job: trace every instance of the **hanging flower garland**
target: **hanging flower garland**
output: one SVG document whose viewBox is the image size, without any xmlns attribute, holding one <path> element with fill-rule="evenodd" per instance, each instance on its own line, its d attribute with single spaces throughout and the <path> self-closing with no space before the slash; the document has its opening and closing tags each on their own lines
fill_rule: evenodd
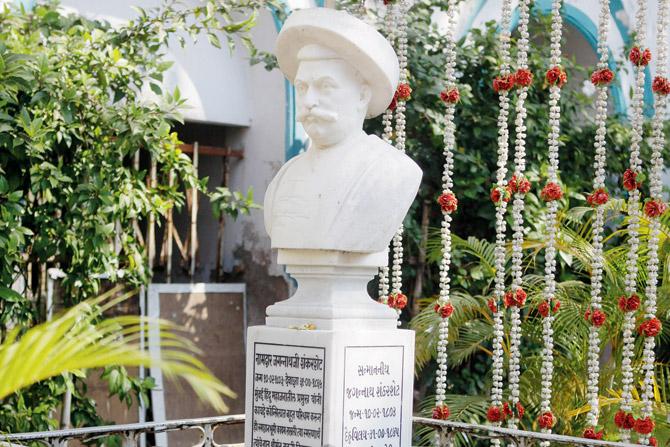
<svg viewBox="0 0 670 447">
<path fill-rule="evenodd" d="M 640 187 L 642 183 L 642 178 L 640 152 L 640 145 L 643 138 L 643 97 L 645 77 L 645 68 L 651 59 L 651 51 L 643 47 L 646 37 L 646 0 L 638 0 L 636 16 L 636 27 L 635 46 L 630 50 L 629 57 L 635 68 L 635 83 L 633 88 L 632 109 L 632 131 L 629 167 L 623 175 L 623 187 L 629 191 L 628 204 L 628 218 L 629 248 L 626 261 L 625 294 L 624 298 L 627 302 L 638 303 L 637 286 L 640 212 Z M 632 413 L 632 392 L 634 376 L 632 362 L 634 345 L 635 311 L 639 305 L 627 306 L 624 312 L 623 334 L 622 371 L 622 397 L 620 409 L 615 420 L 620 429 L 622 442 L 630 442 L 632 427 L 629 421 L 634 420 Z"/>
<path fill-rule="evenodd" d="M 509 403 L 503 404 L 503 414 L 507 421 L 508 427 L 515 429 L 525 410 L 519 399 L 521 324 L 520 312 L 526 301 L 527 294 L 522 287 L 522 266 L 524 233 L 523 216 L 525 195 L 530 191 L 531 183 L 524 177 L 526 165 L 526 132 L 525 121 L 527 114 L 525 103 L 533 77 L 528 65 L 529 35 L 528 31 L 529 15 L 529 0 L 520 0 L 519 5 L 519 34 L 517 59 L 518 67 L 514 75 L 514 83 L 518 90 L 518 94 L 516 106 L 514 172 L 509 182 L 508 187 L 514 199 L 512 205 L 513 230 L 512 239 L 512 260 L 511 264 L 512 278 L 511 290 L 507 291 L 504 298 L 504 305 L 510 309 L 510 345 L 508 378 L 509 396 Z"/>
<path fill-rule="evenodd" d="M 600 352 L 599 321 L 605 319 L 602 310 L 602 286 L 604 262 L 603 253 L 603 241 L 605 205 L 610 198 L 605 186 L 607 98 L 609 85 L 614 80 L 614 74 L 608 66 L 609 54 L 607 46 L 610 12 L 609 0 L 600 0 L 600 5 L 598 29 L 598 49 L 599 61 L 595 70 L 591 76 L 591 81 L 596 88 L 595 113 L 596 133 L 594 147 L 595 151 L 593 191 L 587 197 L 588 204 L 594 208 L 593 233 L 593 257 L 591 279 L 591 298 L 588 313 L 600 312 L 602 316 L 591 317 L 589 332 L 587 363 L 588 376 L 587 387 L 587 401 L 590 407 L 586 417 L 587 426 L 584 432 L 583 437 L 594 439 L 602 439 L 603 431 L 597 431 L 597 427 L 599 415 L 599 374 Z"/>
<path fill-rule="evenodd" d="M 501 31 L 499 35 L 500 53 L 501 62 L 499 75 L 493 80 L 493 88 L 499 98 L 497 166 L 496 183 L 491 192 L 490 196 L 496 207 L 496 243 L 494 251 L 495 263 L 494 295 L 487 303 L 493 315 L 493 355 L 491 401 L 487 414 L 488 421 L 496 426 L 500 426 L 504 418 L 503 405 L 503 300 L 505 293 L 505 262 L 506 228 L 505 213 L 511 194 L 506 181 L 509 143 L 509 132 L 508 123 L 510 102 L 509 97 L 509 92 L 514 86 L 514 75 L 510 70 L 510 40 L 511 0 L 502 0 Z M 499 446 L 501 441 L 493 438 L 492 445 Z"/>
<path fill-rule="evenodd" d="M 665 142 L 664 125 L 667 109 L 667 96 L 670 92 L 670 83 L 666 77 L 667 63 L 667 16 L 670 5 L 669 0 L 658 0 L 657 43 L 657 74 L 653 81 L 654 101 L 656 109 L 652 124 L 652 150 L 649 180 L 650 184 L 650 197 L 646 202 L 643 209 L 650 222 L 650 231 L 648 244 L 647 279 L 644 319 L 637 330 L 644 337 L 643 360 L 643 381 L 641 417 L 636 421 L 635 429 L 639 434 L 639 444 L 657 446 L 657 441 L 652 435 L 654 427 L 652 405 L 654 398 L 655 338 L 661 331 L 661 321 L 656 317 L 657 307 L 657 292 L 659 268 L 659 238 L 661 227 L 659 217 L 667 210 L 662 195 L 662 181 L 663 161 L 662 152 Z"/>
<path fill-rule="evenodd" d="M 440 318 L 437 349 L 437 368 L 435 405 L 432 414 L 433 419 L 447 419 L 450 414 L 449 407 L 445 404 L 446 392 L 447 366 L 447 350 L 449 319 L 454 309 L 450 301 L 450 282 L 449 273 L 451 262 L 451 214 L 457 210 L 458 200 L 452 190 L 453 186 L 453 151 L 456 147 L 454 118 L 456 105 L 460 97 L 455 75 L 456 61 L 456 54 L 454 32 L 456 23 L 455 16 L 457 5 L 457 0 L 449 0 L 447 14 L 446 40 L 445 53 L 446 57 L 445 66 L 446 88 L 440 93 L 440 98 L 445 104 L 444 160 L 442 182 L 442 192 L 437 201 L 441 209 L 443 216 L 441 227 L 442 257 L 440 264 L 440 294 L 433 308 Z M 435 436 L 435 445 L 441 445 L 441 432 L 437 430 Z"/>
<path fill-rule="evenodd" d="M 383 1 L 387 8 L 385 22 L 388 40 L 396 43 L 396 53 L 398 58 L 400 74 L 399 83 L 391 103 L 383 116 L 382 121 L 384 128 L 383 139 L 391 144 L 393 134 L 395 138 L 395 145 L 398 150 L 405 151 L 405 115 L 406 107 L 405 102 L 411 98 L 411 88 L 408 82 L 407 63 L 407 11 L 409 7 L 407 0 L 400 0 L 399 2 Z M 402 240 L 404 229 L 402 224 L 395 234 L 391 243 L 393 253 L 390 274 L 391 278 L 389 283 L 389 268 L 385 266 L 380 268 L 379 277 L 379 300 L 397 311 L 399 317 L 408 300 L 407 296 L 402 293 L 402 275 L 403 251 Z M 395 115 L 395 136 L 393 125 L 394 113 Z"/>
<path fill-rule="evenodd" d="M 556 298 L 556 242 L 558 202 L 563 196 L 558 177 L 560 122 L 560 103 L 561 89 L 567 81 L 567 75 L 561 66 L 561 41 L 562 33 L 561 0 L 552 0 L 552 19 L 550 40 L 551 56 L 550 61 L 551 65 L 544 78 L 549 85 L 550 96 L 549 103 L 549 117 L 550 131 L 548 137 L 548 153 L 549 165 L 547 182 L 540 193 L 540 197 L 547 202 L 546 226 L 547 236 L 547 245 L 545 253 L 545 285 L 543 293 L 543 307 L 540 311 L 543 316 L 543 333 L 544 348 L 542 352 L 541 407 L 541 412 L 538 423 L 543 433 L 550 433 L 557 420 L 551 410 L 553 370 L 553 326 L 554 315 L 560 307 L 560 303 Z M 549 442 L 541 442 L 542 447 L 548 446 Z"/>
</svg>

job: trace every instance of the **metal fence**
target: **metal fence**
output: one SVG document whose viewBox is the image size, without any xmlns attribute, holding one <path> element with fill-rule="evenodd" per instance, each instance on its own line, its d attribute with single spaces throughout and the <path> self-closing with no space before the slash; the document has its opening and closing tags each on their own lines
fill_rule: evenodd
<svg viewBox="0 0 670 447">
<path fill-rule="evenodd" d="M 244 443 L 234 444 L 219 444 L 214 441 L 214 432 L 222 427 L 245 423 L 245 415 L 233 415 L 218 417 L 120 425 L 6 435 L 0 435 L 0 447 L 15 447 L 33 444 L 39 444 L 56 447 L 64 447 L 70 439 L 88 443 L 113 435 L 121 436 L 122 447 L 135 447 L 140 445 L 141 436 L 183 430 L 197 430 L 200 434 L 200 441 L 192 447 L 243 447 Z M 553 434 L 547 434 L 506 428 L 414 417 L 413 424 L 433 428 L 441 432 L 443 441 L 442 445 L 451 445 L 455 436 L 463 436 L 472 442 L 478 439 L 496 439 L 522 447 L 545 442 L 564 445 L 601 447 L 640 447 L 633 444 L 596 440 Z"/>
</svg>

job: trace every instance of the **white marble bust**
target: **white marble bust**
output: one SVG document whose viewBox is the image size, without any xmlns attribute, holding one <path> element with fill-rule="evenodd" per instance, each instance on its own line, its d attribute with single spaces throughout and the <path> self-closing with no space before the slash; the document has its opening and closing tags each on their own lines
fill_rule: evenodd
<svg viewBox="0 0 670 447">
<path fill-rule="evenodd" d="M 310 141 L 308 149 L 285 164 L 269 185 L 265 199 L 265 224 L 274 248 L 306 250 L 333 250 L 362 253 L 383 252 L 406 214 L 417 192 L 422 174 L 421 169 L 410 158 L 376 136 L 366 134 L 362 129 L 364 119 L 379 115 L 386 109 L 392 98 L 398 81 L 398 61 L 392 47 L 374 28 L 345 12 L 322 8 L 297 10 L 288 18 L 277 39 L 277 56 L 280 68 L 295 88 L 297 120 L 302 123 Z"/>
</svg>

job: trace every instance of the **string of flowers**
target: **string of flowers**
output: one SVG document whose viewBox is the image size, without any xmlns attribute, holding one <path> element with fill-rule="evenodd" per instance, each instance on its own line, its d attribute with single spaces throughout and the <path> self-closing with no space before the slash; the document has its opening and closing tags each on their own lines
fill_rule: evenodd
<svg viewBox="0 0 670 447">
<path fill-rule="evenodd" d="M 408 82 L 407 61 L 407 11 L 409 7 L 407 0 L 401 0 L 397 2 L 383 1 L 387 8 L 386 19 L 387 37 L 391 43 L 395 43 L 400 72 L 399 83 L 391 103 L 382 118 L 384 129 L 383 139 L 390 143 L 395 136 L 395 145 L 398 150 L 405 151 L 405 119 L 406 103 L 411 97 L 411 88 Z M 408 300 L 407 296 L 402 293 L 402 277 L 403 249 L 402 242 L 404 227 L 401 225 L 394 235 L 391 245 L 392 251 L 392 259 L 390 272 L 387 266 L 380 268 L 379 277 L 380 296 L 379 300 L 397 311 L 399 317 Z M 392 126 L 395 117 L 395 130 Z"/>
<path fill-rule="evenodd" d="M 552 427 L 556 424 L 556 419 L 551 410 L 552 385 L 553 373 L 553 324 L 554 316 L 561 304 L 556 298 L 556 246 L 557 216 L 559 201 L 563 195 L 558 176 L 558 161 L 560 128 L 560 105 L 561 89 L 567 81 L 567 75 L 561 66 L 561 41 L 562 33 L 561 0 L 552 0 L 552 11 L 550 45 L 551 50 L 550 67 L 545 76 L 546 80 L 550 87 L 549 112 L 549 119 L 550 129 L 548 137 L 548 153 L 549 165 L 547 182 L 539 195 L 547 204 L 547 212 L 545 217 L 547 237 L 547 245 L 545 253 L 545 285 L 543 293 L 544 302 L 541 310 L 543 317 L 543 333 L 544 348 L 542 352 L 541 385 L 541 394 L 540 413 L 538 423 L 543 433 L 551 433 Z M 545 447 L 550 443 L 545 441 L 540 444 Z"/>
<path fill-rule="evenodd" d="M 514 198 L 512 205 L 512 261 L 511 265 L 512 277 L 511 290 L 507 291 L 504 300 L 505 307 L 510 308 L 510 343 L 508 381 L 509 393 L 509 403 L 503 403 L 503 412 L 509 428 L 517 428 L 518 421 L 524 415 L 524 408 L 519 399 L 521 324 L 520 312 L 525 303 L 527 295 L 522 286 L 522 249 L 524 238 L 523 214 L 526 194 L 530 190 L 531 184 L 524 176 L 526 165 L 526 132 L 525 121 L 527 114 L 525 103 L 528 95 L 528 91 L 533 79 L 532 73 L 528 68 L 529 35 L 528 31 L 529 13 L 529 0 L 520 0 L 519 5 L 519 38 L 517 43 L 518 49 L 517 57 L 518 67 L 514 75 L 514 82 L 519 92 L 516 105 L 514 171 L 509 183 L 509 189 Z"/>
<path fill-rule="evenodd" d="M 595 118 L 596 128 L 596 133 L 594 145 L 595 150 L 593 192 L 587 196 L 587 203 L 594 208 L 595 216 L 593 222 L 593 256 L 591 278 L 591 296 L 589 312 L 596 315 L 592 317 L 589 332 L 587 363 L 588 376 L 587 387 L 587 398 L 590 408 L 586 416 L 587 426 L 584 431 L 583 436 L 590 439 L 602 439 L 603 431 L 597 431 L 597 427 L 599 415 L 599 376 L 600 348 L 599 325 L 594 323 L 605 319 L 595 313 L 602 313 L 602 286 L 604 262 L 603 253 L 603 239 L 605 206 L 609 199 L 609 194 L 605 187 L 606 147 L 606 128 L 608 88 L 614 78 L 614 74 L 608 66 L 609 52 L 607 46 L 610 12 L 609 0 L 600 0 L 600 5 L 598 29 L 598 49 L 599 61 L 595 70 L 591 76 L 591 82 L 596 86 L 596 114 Z"/>
<path fill-rule="evenodd" d="M 510 191 L 506 182 L 509 142 L 509 132 L 508 123 L 510 102 L 509 97 L 509 91 L 514 87 L 514 75 L 510 70 L 510 40 L 511 0 L 503 0 L 499 38 L 499 50 L 501 62 L 499 75 L 493 80 L 493 90 L 498 93 L 499 103 L 497 164 L 496 183 L 491 191 L 490 197 L 496 207 L 496 242 L 494 252 L 496 273 L 495 273 L 493 298 L 488 301 L 488 305 L 493 315 L 493 354 L 492 377 L 491 402 L 487 412 L 487 418 L 490 423 L 499 427 L 504 419 L 503 404 L 503 299 L 505 292 L 505 263 L 506 227 L 505 216 L 507 205 L 510 199 Z M 494 439 L 490 442 L 496 447 L 500 445 L 500 440 Z"/>
<path fill-rule="evenodd" d="M 450 301 L 450 282 L 449 273 L 451 261 L 451 214 L 457 210 L 458 201 L 452 190 L 453 186 L 453 151 L 456 145 L 454 116 L 456 105 L 460 98 L 460 94 L 456 82 L 456 54 L 454 33 L 456 22 L 455 12 L 457 7 L 457 0 L 448 0 L 447 25 L 445 32 L 446 45 L 445 50 L 445 69 L 446 87 L 440 94 L 440 98 L 445 104 L 445 126 L 443 154 L 444 158 L 442 181 L 442 192 L 437 200 L 443 215 L 441 226 L 442 258 L 440 264 L 440 294 L 433 308 L 440 318 L 437 349 L 437 368 L 435 405 L 432 414 L 433 419 L 447 419 L 451 412 L 445 403 L 447 374 L 447 350 L 449 319 L 454 309 Z M 441 438 L 442 432 L 436 429 L 435 436 L 435 445 L 442 445 Z"/>
<path fill-rule="evenodd" d="M 390 104 L 382 116 L 382 124 L 383 128 L 382 139 L 387 143 L 392 144 L 393 128 L 393 115 L 397 102 L 395 94 Z M 389 278 L 389 268 L 387 264 L 379 268 L 379 296 L 378 300 L 383 303 L 388 304 L 388 299 L 390 287 Z M 396 28 L 395 23 L 396 16 L 393 12 L 393 8 L 389 6 L 389 2 L 385 0 L 384 4 L 388 6 L 384 18 L 384 31 L 388 41 L 393 45 L 395 41 L 395 32 Z"/>
<path fill-rule="evenodd" d="M 657 293 L 659 266 L 659 237 L 661 229 L 660 216 L 668 209 L 662 198 L 662 176 L 663 164 L 662 151 L 665 143 L 664 124 L 667 105 L 667 96 L 670 92 L 670 83 L 666 77 L 667 51 L 667 36 L 666 32 L 668 8 L 670 8 L 669 0 L 659 0 L 657 28 L 657 74 L 652 83 L 656 110 L 652 123 L 652 150 L 649 180 L 650 184 L 650 198 L 646 201 L 643 209 L 650 223 L 650 231 L 648 245 L 647 278 L 644 320 L 637 330 L 644 336 L 643 361 L 643 384 L 641 417 L 636 421 L 635 429 L 639 434 L 638 442 L 643 445 L 657 446 L 656 438 L 651 435 L 654 429 L 652 402 L 654 398 L 655 338 L 661 331 L 661 321 L 656 317 L 657 307 Z"/>
<path fill-rule="evenodd" d="M 626 307 L 623 326 L 622 379 L 622 396 L 620 410 L 615 418 L 615 422 L 620 429 L 622 442 L 629 442 L 631 437 L 631 429 L 635 427 L 632 411 L 632 403 L 633 371 L 632 362 L 634 343 L 635 311 L 639 305 L 639 299 L 636 292 L 636 280 L 638 272 L 639 227 L 640 217 L 640 187 L 642 183 L 640 151 L 640 144 L 643 138 L 643 96 L 645 76 L 645 68 L 651 59 L 651 51 L 642 46 L 646 39 L 646 0 L 638 0 L 638 6 L 635 19 L 636 23 L 635 45 L 629 53 L 629 58 L 635 67 L 635 82 L 633 90 L 632 107 L 632 131 L 629 168 L 623 174 L 623 187 L 629 191 L 628 204 L 628 238 L 629 246 L 626 263 L 625 288 L 625 299 L 636 305 Z"/>
</svg>

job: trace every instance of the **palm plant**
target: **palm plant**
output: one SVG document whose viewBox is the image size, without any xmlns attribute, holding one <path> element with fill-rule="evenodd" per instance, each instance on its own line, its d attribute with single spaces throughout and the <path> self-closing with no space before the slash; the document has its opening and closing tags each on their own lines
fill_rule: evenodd
<svg viewBox="0 0 670 447">
<path fill-rule="evenodd" d="M 0 345 L 0 401 L 18 391 L 48 378 L 69 373 L 85 378 L 84 369 L 112 366 L 156 366 L 161 368 L 166 375 L 183 379 L 191 386 L 199 397 L 221 412 L 228 411 L 222 396 L 235 397 L 234 393 L 211 374 L 204 364 L 194 357 L 198 350 L 189 340 L 177 334 L 175 326 L 167 321 L 127 315 L 104 319 L 104 312 L 133 295 L 132 291 L 120 293 L 121 289 L 115 288 L 95 299 L 83 302 L 71 308 L 52 320 L 23 331 L 19 326 L 10 331 Z M 153 356 L 141 346 L 149 346 L 147 331 L 152 331 L 157 335 L 160 357 Z"/>
<path fill-rule="evenodd" d="M 582 432 L 585 422 L 582 416 L 590 409 L 586 402 L 587 359 L 589 327 L 582 317 L 589 301 L 590 284 L 589 277 L 593 255 L 591 240 L 591 208 L 563 209 L 559 217 L 558 251 L 561 264 L 557 293 L 561 306 L 555 321 L 555 354 L 553 408 L 559 422 L 555 429 L 559 433 L 578 435 Z M 460 262 L 456 269 L 477 270 L 483 277 L 484 286 L 479 295 L 459 288 L 451 295 L 455 310 L 451 318 L 448 355 L 452 377 L 456 378 L 478 361 L 490 365 L 492 332 L 492 320 L 486 303 L 491 294 L 493 278 L 493 244 L 473 237 L 466 239 L 454 237 L 454 255 Z M 606 238 L 603 304 L 608 320 L 601 330 L 600 420 L 608 439 L 616 439 L 618 431 L 612 423 L 620 400 L 620 373 L 618 366 L 622 344 L 622 316 L 617 307 L 617 297 L 622 295 L 626 253 L 624 216 L 626 203 L 622 200 L 611 200 L 608 206 L 608 226 L 610 230 Z M 542 300 L 543 275 L 543 255 L 545 244 L 542 220 L 528 234 L 524 248 L 526 269 L 524 288 L 528 293 L 528 305 L 522 319 L 523 342 L 522 353 L 521 399 L 528 413 L 521 423 L 521 429 L 537 430 L 536 417 L 539 410 L 541 354 L 542 344 L 541 320 L 535 306 Z M 660 337 L 657 360 L 655 404 L 656 434 L 661 446 L 670 438 L 670 425 L 665 418 L 670 411 L 670 391 L 669 334 L 667 329 Z M 422 312 L 410 322 L 417 333 L 416 372 L 427 369 L 435 355 L 439 317 L 431 308 L 432 298 L 422 301 Z M 490 376 L 482 381 L 479 396 L 464 396 L 455 392 L 447 397 L 454 420 L 483 423 L 488 403 L 486 392 L 490 386 Z M 667 327 L 670 307 L 670 217 L 666 215 L 662 220 L 660 248 L 661 270 L 658 299 L 658 315 Z M 644 290 L 647 255 L 645 248 L 649 222 L 642 220 L 641 225 L 641 251 L 639 261 L 638 290 Z M 429 256 L 433 261 L 441 258 L 439 230 L 429 239 Z M 642 345 L 639 339 L 635 353 L 635 368 L 640 372 Z M 431 407 L 429 398 L 422 405 L 427 412 Z M 633 393 L 640 406 L 638 388 Z M 507 338 L 503 349 L 508 350 L 510 342 Z"/>
</svg>

